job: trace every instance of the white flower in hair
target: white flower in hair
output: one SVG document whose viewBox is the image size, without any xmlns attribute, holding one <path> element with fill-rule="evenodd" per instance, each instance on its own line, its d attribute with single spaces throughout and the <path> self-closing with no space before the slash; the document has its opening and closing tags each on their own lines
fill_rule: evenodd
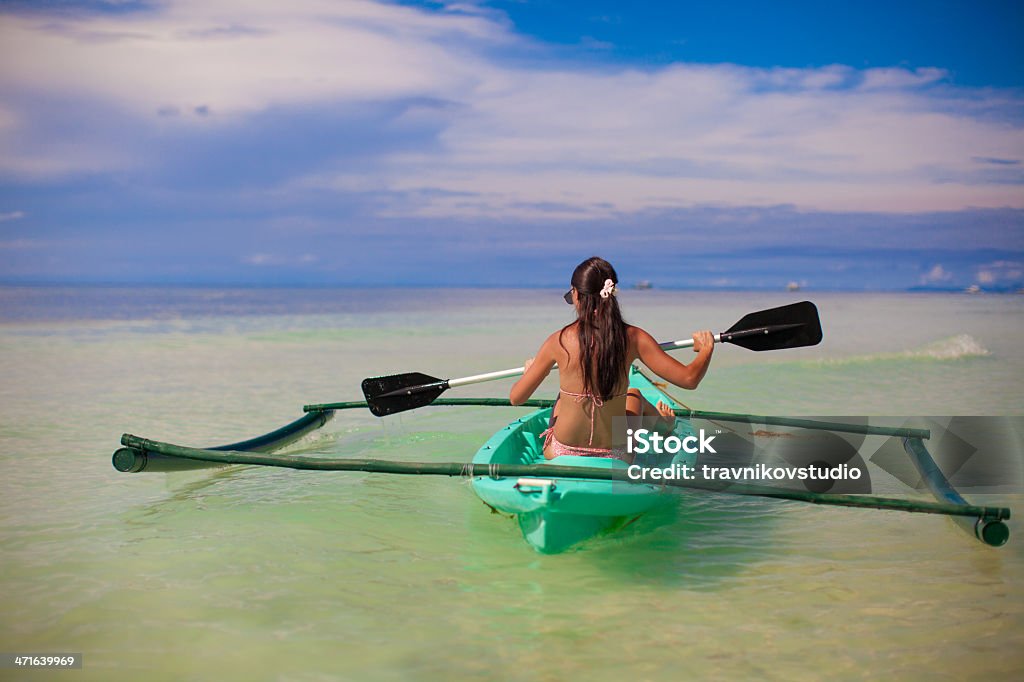
<svg viewBox="0 0 1024 682">
<path fill-rule="evenodd" d="M 611 278 L 605 280 L 604 285 L 600 292 L 601 299 L 607 299 L 608 297 L 617 293 L 617 290 L 615 284 Z"/>
</svg>

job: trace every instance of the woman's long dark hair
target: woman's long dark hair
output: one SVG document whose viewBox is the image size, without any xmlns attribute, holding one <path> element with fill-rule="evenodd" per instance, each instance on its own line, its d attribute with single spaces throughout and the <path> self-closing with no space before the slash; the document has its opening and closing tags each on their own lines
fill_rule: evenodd
<svg viewBox="0 0 1024 682">
<path fill-rule="evenodd" d="M 559 342 L 563 349 L 562 336 L 573 324 L 577 324 L 580 364 L 584 392 L 605 400 L 612 395 L 625 372 L 626 356 L 628 347 L 627 326 L 623 319 L 615 295 L 601 297 L 600 293 L 607 279 L 617 285 L 618 277 L 612 265 L 600 257 L 591 257 L 578 265 L 573 272 L 571 284 L 578 294 L 577 321 L 563 328 L 559 335 Z"/>
</svg>

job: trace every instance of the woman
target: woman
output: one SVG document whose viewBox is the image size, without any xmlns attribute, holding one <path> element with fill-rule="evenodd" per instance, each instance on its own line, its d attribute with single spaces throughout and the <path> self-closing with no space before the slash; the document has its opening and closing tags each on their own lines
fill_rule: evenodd
<svg viewBox="0 0 1024 682">
<path fill-rule="evenodd" d="M 551 426 L 545 434 L 544 455 L 549 459 L 563 455 L 610 457 L 631 461 L 623 443 L 612 443 L 612 417 L 652 415 L 655 408 L 666 419 L 675 419 L 672 410 L 661 401 L 654 409 L 635 389 L 628 389 L 628 370 L 637 358 L 660 377 L 682 388 L 695 389 L 705 375 L 713 353 L 714 339 L 709 330 L 693 334 L 696 359 L 688 366 L 669 356 L 648 332 L 623 321 L 615 295 L 618 278 L 612 266 L 602 258 L 592 257 L 578 265 L 572 275 L 570 291 L 565 294 L 566 302 L 575 306 L 577 319 L 547 338 L 534 358 L 526 361 L 524 374 L 511 389 L 510 402 L 517 406 L 528 399 L 557 364 L 559 369 L 560 397 L 567 398 L 556 403 Z"/>
</svg>

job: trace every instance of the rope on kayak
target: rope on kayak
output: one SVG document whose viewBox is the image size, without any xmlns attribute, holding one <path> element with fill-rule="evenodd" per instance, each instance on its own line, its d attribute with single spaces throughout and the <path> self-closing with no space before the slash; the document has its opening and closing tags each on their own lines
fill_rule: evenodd
<svg viewBox="0 0 1024 682">
<path fill-rule="evenodd" d="M 488 462 L 488 477 L 494 480 L 498 480 L 502 478 L 500 474 L 500 464 L 493 462 Z M 472 480 L 475 475 L 473 472 L 474 463 L 470 461 L 463 464 L 461 470 L 460 476 Z"/>
</svg>

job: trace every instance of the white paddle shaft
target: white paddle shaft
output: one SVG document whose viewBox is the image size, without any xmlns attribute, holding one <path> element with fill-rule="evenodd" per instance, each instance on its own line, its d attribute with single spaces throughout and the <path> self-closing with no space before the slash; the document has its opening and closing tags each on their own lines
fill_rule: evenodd
<svg viewBox="0 0 1024 682">
<path fill-rule="evenodd" d="M 666 350 L 693 347 L 694 341 L 692 337 L 690 338 L 669 342 L 659 344 L 662 349 Z M 717 333 L 712 335 L 716 344 L 721 342 L 721 333 Z"/>
<path fill-rule="evenodd" d="M 452 379 L 447 382 L 450 388 L 512 377 L 520 375 L 524 373 L 525 367 L 518 367 L 504 370 Z"/>
</svg>

